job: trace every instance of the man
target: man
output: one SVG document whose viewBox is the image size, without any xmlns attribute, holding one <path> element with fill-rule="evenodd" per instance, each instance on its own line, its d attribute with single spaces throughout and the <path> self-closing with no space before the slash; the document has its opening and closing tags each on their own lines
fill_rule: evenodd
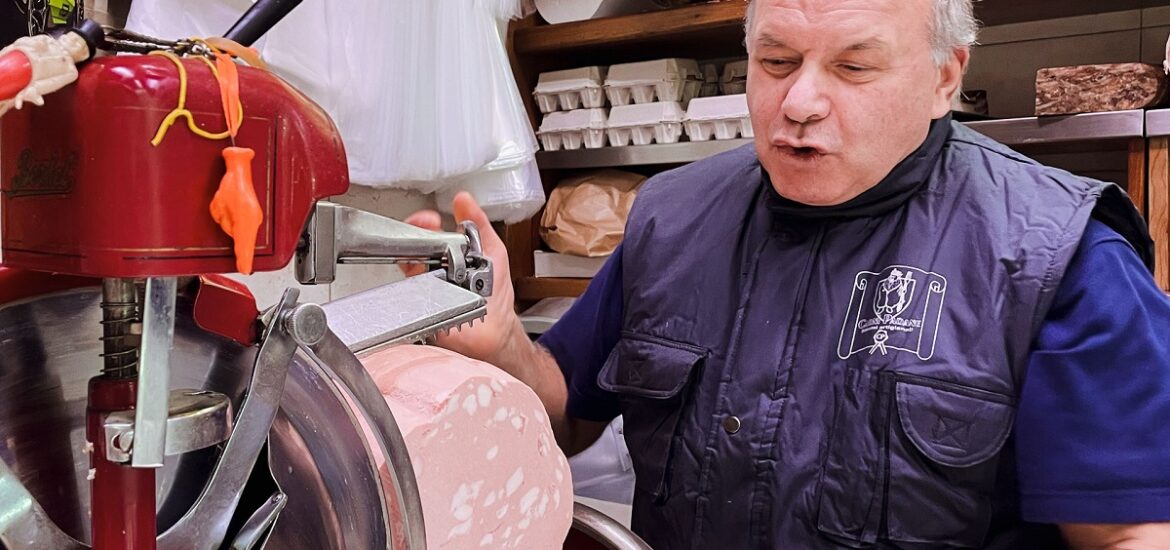
<svg viewBox="0 0 1170 550">
<path fill-rule="evenodd" d="M 499 271 L 486 325 L 441 340 L 439 344 L 495 364 L 529 384 L 543 399 L 565 452 L 576 453 L 593 441 L 609 419 L 621 413 L 636 473 L 634 528 L 655 548 L 1058 548 L 1170 548 L 1170 304 L 1147 273 L 1149 236 L 1119 188 L 1043 167 L 948 120 L 949 103 L 961 80 L 975 33 L 970 0 L 755 0 L 747 21 L 748 97 L 756 143 L 658 176 L 646 183 L 631 214 L 624 243 L 572 310 L 536 346 L 528 342 L 516 318 L 504 247 L 493 233 L 484 239 Z M 488 225 L 469 195 L 455 200 L 456 217 Z M 438 224 L 435 213 L 419 213 L 410 221 L 429 228 Z"/>
</svg>

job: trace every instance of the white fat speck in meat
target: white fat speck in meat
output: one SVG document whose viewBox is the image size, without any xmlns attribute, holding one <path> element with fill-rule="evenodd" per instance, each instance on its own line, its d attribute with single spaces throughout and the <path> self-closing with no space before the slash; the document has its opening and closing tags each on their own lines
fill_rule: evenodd
<svg viewBox="0 0 1170 550">
<path fill-rule="evenodd" d="M 550 445 L 547 438 L 545 434 L 541 434 L 538 440 L 538 453 L 543 457 L 548 455 Z"/>
<path fill-rule="evenodd" d="M 383 350 L 363 358 L 363 362 L 386 399 L 404 437 L 421 494 L 429 550 L 560 548 L 571 525 L 572 507 L 560 503 L 572 503 L 571 479 L 566 458 L 556 445 L 542 403 L 528 387 L 497 368 L 444 350 L 425 346 L 407 345 Z M 377 457 L 384 485 L 391 483 L 383 458 Z"/>
<path fill-rule="evenodd" d="M 512 475 L 507 481 L 505 487 L 507 496 L 512 496 L 520 487 L 524 479 L 524 476 L 522 468 L 518 467 Z"/>
<path fill-rule="evenodd" d="M 457 538 L 461 535 L 465 535 L 470 532 L 472 524 L 472 520 L 468 520 L 454 526 L 448 531 L 447 540 L 450 541 Z"/>
<path fill-rule="evenodd" d="M 520 511 L 527 515 L 533 504 L 535 504 L 540 494 L 539 488 L 535 487 L 531 487 L 523 496 L 520 501 Z"/>
</svg>

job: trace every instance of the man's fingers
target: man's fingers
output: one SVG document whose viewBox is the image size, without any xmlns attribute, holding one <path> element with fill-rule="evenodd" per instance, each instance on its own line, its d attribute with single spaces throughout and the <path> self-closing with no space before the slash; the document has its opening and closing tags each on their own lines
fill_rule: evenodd
<svg viewBox="0 0 1170 550">
<path fill-rule="evenodd" d="M 438 212 L 431 210 L 422 210 L 414 213 L 407 217 L 404 222 L 414 226 L 433 231 L 439 231 L 441 228 L 441 218 Z"/>
<path fill-rule="evenodd" d="M 414 213 L 407 217 L 403 222 L 426 230 L 437 231 L 441 231 L 441 218 L 437 211 L 430 210 L 422 210 Z M 405 277 L 409 277 L 422 274 L 427 271 L 427 266 L 422 264 L 400 264 L 399 267 Z"/>
<path fill-rule="evenodd" d="M 400 264 L 398 266 L 404 277 L 411 277 L 423 274 L 426 270 L 426 266 L 421 264 Z"/>
<path fill-rule="evenodd" d="M 457 223 L 464 221 L 472 221 L 477 227 L 486 247 L 492 242 L 502 246 L 502 242 L 492 227 L 491 223 L 486 214 L 479 206 L 470 193 L 465 191 L 457 193 L 453 202 L 453 212 Z"/>
</svg>

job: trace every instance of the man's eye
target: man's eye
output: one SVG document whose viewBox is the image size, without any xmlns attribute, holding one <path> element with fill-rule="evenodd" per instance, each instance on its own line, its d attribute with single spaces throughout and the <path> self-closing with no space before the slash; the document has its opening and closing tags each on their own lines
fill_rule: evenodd
<svg viewBox="0 0 1170 550">
<path fill-rule="evenodd" d="M 849 72 L 863 72 L 868 70 L 868 68 L 855 65 L 844 64 L 840 66 L 845 70 Z"/>
<path fill-rule="evenodd" d="M 792 65 L 791 61 L 780 59 L 764 59 L 763 62 L 765 65 L 774 68 L 780 68 Z"/>
</svg>

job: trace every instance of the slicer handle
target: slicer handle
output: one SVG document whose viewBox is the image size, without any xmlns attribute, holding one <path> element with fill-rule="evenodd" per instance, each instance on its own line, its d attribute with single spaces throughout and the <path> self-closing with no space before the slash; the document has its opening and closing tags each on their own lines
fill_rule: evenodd
<svg viewBox="0 0 1170 550">
<path fill-rule="evenodd" d="M 300 4 L 302 0 L 259 0 L 238 20 L 226 34 L 225 37 L 246 46 L 250 46 Z"/>
</svg>

